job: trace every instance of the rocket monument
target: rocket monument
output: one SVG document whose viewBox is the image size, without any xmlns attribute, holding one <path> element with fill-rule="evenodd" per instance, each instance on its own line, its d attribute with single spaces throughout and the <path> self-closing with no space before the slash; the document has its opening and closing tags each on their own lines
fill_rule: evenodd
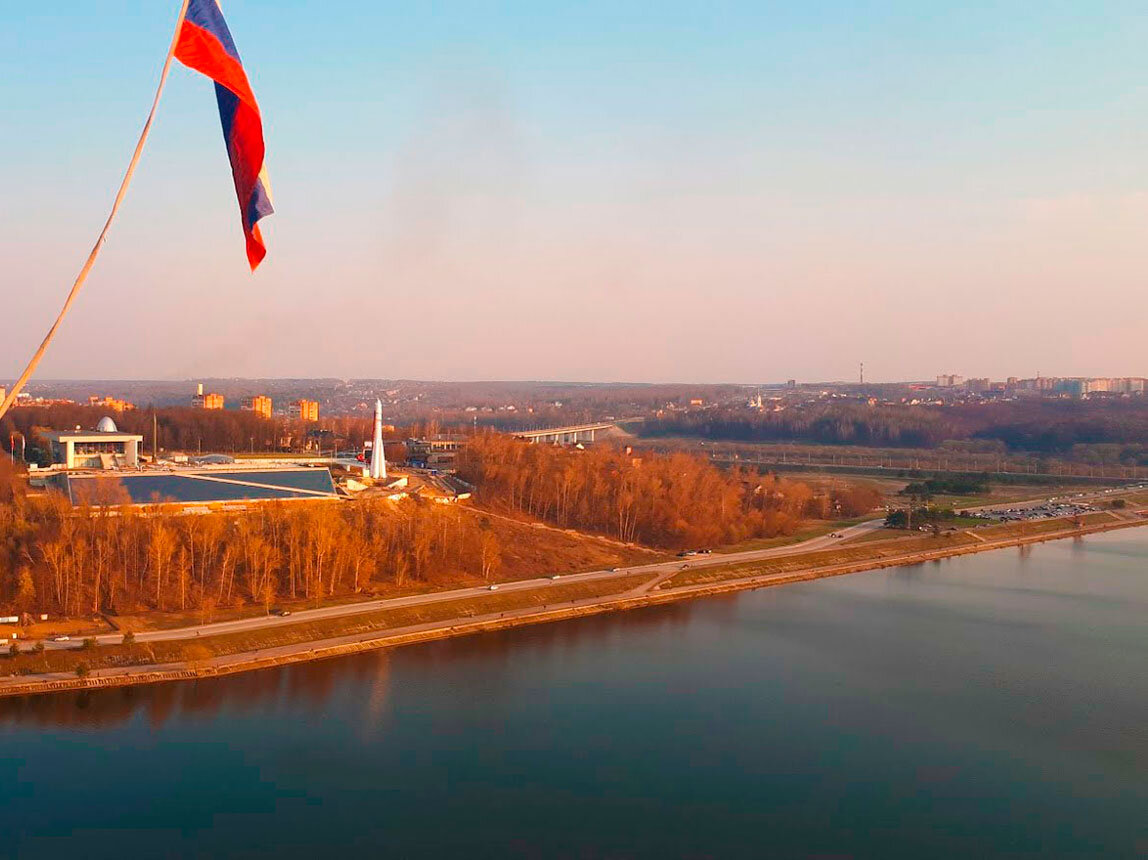
<svg viewBox="0 0 1148 860">
<path fill-rule="evenodd" d="M 386 472 L 385 455 L 382 437 L 382 409 L 381 400 L 377 398 L 375 408 L 374 427 L 369 475 L 374 480 L 386 480 Z"/>
</svg>

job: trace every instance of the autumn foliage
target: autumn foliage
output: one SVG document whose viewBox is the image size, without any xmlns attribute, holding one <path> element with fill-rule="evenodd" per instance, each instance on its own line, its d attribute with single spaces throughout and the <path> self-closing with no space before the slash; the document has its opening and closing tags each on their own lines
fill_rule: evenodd
<svg viewBox="0 0 1148 860">
<path fill-rule="evenodd" d="M 149 610 L 203 610 L 248 604 L 269 605 L 278 600 L 320 599 L 434 582 L 494 576 L 503 558 L 500 540 L 483 517 L 451 507 L 413 501 L 360 500 L 353 502 L 269 503 L 249 512 L 176 515 L 145 507 L 72 507 L 62 495 L 35 498 L 19 496 L 0 506 L 0 605 L 16 610 L 71 615 Z"/>
<path fill-rule="evenodd" d="M 508 436 L 489 434 L 474 438 L 460 460 L 460 475 L 477 486 L 482 501 L 562 526 L 608 535 L 624 541 L 669 548 L 711 546 L 792 533 L 806 516 L 849 517 L 870 510 L 880 498 L 873 490 L 858 488 L 821 495 L 805 483 L 740 470 L 722 471 L 701 457 L 683 453 L 663 455 L 603 445 L 583 450 L 528 444 Z"/>
<path fill-rule="evenodd" d="M 523 514 L 568 528 L 663 548 L 704 547 L 794 532 L 805 517 L 840 518 L 871 510 L 878 496 L 864 487 L 820 491 L 805 483 L 736 470 L 724 471 L 693 455 L 634 454 L 608 445 L 582 451 L 527 444 L 505 436 L 477 436 L 460 461 L 462 476 L 478 486 L 477 498 L 491 513 L 411 499 L 395 502 L 382 499 L 266 503 L 244 512 L 180 514 L 161 506 L 133 506 L 110 496 L 74 506 L 61 494 L 28 495 L 7 457 L 0 457 L 0 609 L 71 616 L 144 611 L 198 611 L 209 617 L 213 609 L 296 600 L 312 601 L 419 586 L 494 579 L 508 558 L 521 568 L 525 547 L 537 549 L 524 572 L 534 576 L 555 569 L 557 541 L 573 539 L 554 530 L 536 530 L 493 515 L 494 510 Z"/>
</svg>

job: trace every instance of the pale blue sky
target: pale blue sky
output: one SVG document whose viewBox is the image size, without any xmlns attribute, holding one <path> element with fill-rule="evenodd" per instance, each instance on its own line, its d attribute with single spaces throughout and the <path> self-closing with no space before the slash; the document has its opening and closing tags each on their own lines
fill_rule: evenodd
<svg viewBox="0 0 1148 860">
<path fill-rule="evenodd" d="M 956 3 L 408 3 L 227 0 L 223 6 L 265 114 L 268 157 L 278 213 L 265 222 L 269 258 L 255 278 L 248 275 L 211 85 L 182 67 L 175 68 L 142 169 L 95 274 L 43 367 L 43 376 L 333 375 L 438 378 L 522 378 L 744 381 L 850 377 L 862 358 L 873 379 L 965 374 L 1148 374 L 1141 344 L 1148 303 L 1148 8 L 1133 2 Z M 0 342 L 0 378 L 13 375 L 42 336 L 99 228 L 147 108 L 178 3 L 109 1 L 95 3 L 12 3 L 0 40 L 0 315 L 17 323 Z"/>
</svg>

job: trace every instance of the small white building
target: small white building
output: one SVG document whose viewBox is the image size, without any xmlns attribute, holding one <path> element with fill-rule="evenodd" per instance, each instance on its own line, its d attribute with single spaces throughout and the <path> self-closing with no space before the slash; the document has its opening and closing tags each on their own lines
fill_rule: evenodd
<svg viewBox="0 0 1148 860">
<path fill-rule="evenodd" d="M 67 469 L 134 469 L 138 467 L 140 446 L 144 436 L 119 432 L 111 417 L 103 417 L 94 431 L 54 431 L 43 434 L 51 445 L 53 463 L 62 465 Z"/>
</svg>

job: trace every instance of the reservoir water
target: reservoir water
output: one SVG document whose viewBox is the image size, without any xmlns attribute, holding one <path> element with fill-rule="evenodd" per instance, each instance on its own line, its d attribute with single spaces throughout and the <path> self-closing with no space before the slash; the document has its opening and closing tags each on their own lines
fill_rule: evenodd
<svg viewBox="0 0 1148 860">
<path fill-rule="evenodd" d="M 0 702 L 0 856 L 39 857 L 791 857 L 1145 856 L 1148 852 L 1148 528 L 661 607 L 202 682 Z"/>
</svg>

